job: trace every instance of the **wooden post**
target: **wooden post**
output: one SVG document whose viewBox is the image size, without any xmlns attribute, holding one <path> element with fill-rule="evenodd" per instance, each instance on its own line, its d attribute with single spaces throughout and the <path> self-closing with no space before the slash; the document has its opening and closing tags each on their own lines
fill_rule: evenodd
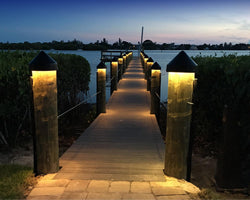
<svg viewBox="0 0 250 200">
<path fill-rule="evenodd" d="M 117 90 L 117 85 L 118 77 L 117 72 L 118 64 L 117 57 L 114 57 L 111 63 L 111 96 L 114 90 Z"/>
<path fill-rule="evenodd" d="M 56 173 L 59 169 L 59 155 L 58 132 L 58 121 L 57 117 L 58 113 L 57 108 L 57 63 L 42 50 L 30 63 L 29 65 L 32 75 L 31 79 L 33 94 L 34 125 L 35 130 L 34 139 L 34 161 L 35 165 L 34 167 L 34 171 L 37 175 L 39 174 Z"/>
<path fill-rule="evenodd" d="M 152 58 L 151 57 L 147 60 L 146 64 L 146 68 L 145 72 L 146 70 L 145 74 L 147 82 L 147 91 L 150 91 L 151 89 L 151 66 L 152 66 L 154 62 Z"/>
<path fill-rule="evenodd" d="M 124 52 L 123 57 L 123 70 L 122 74 L 124 74 L 126 70 L 127 62 L 126 58 L 126 54 Z"/>
<path fill-rule="evenodd" d="M 145 74 L 145 80 L 146 78 L 146 68 L 147 60 L 149 59 L 147 55 L 145 53 L 144 58 L 143 67 L 143 71 Z"/>
<path fill-rule="evenodd" d="M 107 68 L 105 64 L 102 62 L 100 62 L 97 67 L 97 92 L 96 107 L 96 112 L 97 116 L 101 113 L 106 113 L 106 68 Z"/>
<path fill-rule="evenodd" d="M 242 169 L 242 144 L 241 125 L 239 124 L 240 118 L 240 113 L 237 107 L 229 107 L 226 105 L 224 105 L 223 118 L 222 120 L 223 124 L 223 130 L 221 139 L 220 144 L 219 152 L 215 177 L 217 189 L 232 189 L 236 188 L 237 189 L 244 188 L 249 182 L 245 184 L 244 181 L 244 177 Z"/>
<path fill-rule="evenodd" d="M 118 59 L 118 80 L 119 82 L 122 78 L 123 70 L 123 58 L 121 55 Z"/>
<path fill-rule="evenodd" d="M 188 176 L 188 158 L 190 138 L 190 124 L 192 112 L 192 103 L 193 83 L 195 74 L 194 73 L 194 69 L 197 65 L 183 50 L 167 65 L 168 79 L 168 95 L 167 118 L 166 143 L 165 164 L 164 171 L 166 175 L 172 176 L 181 179 L 187 180 Z"/>
<path fill-rule="evenodd" d="M 152 65 L 151 70 L 151 104 L 150 113 L 156 115 L 157 119 L 159 119 L 160 109 L 160 99 L 161 81 L 161 69 L 160 65 L 156 62 Z M 157 95 L 158 93 L 158 97 Z"/>
</svg>

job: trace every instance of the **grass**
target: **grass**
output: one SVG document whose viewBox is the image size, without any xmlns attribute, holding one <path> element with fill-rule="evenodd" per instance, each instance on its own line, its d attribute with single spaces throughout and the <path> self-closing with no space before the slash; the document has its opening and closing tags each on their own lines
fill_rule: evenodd
<svg viewBox="0 0 250 200">
<path fill-rule="evenodd" d="M 28 189 L 30 185 L 31 186 L 35 184 L 36 180 L 34 176 L 32 168 L 24 166 L 7 164 L 5 165 L 0 165 L 0 199 L 24 199 Z"/>
</svg>

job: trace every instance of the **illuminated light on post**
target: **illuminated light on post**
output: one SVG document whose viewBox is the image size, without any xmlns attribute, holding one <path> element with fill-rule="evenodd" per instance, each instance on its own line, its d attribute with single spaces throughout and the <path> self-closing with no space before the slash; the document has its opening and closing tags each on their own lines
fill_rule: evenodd
<svg viewBox="0 0 250 200">
<path fill-rule="evenodd" d="M 122 79 L 123 65 L 123 58 L 121 55 L 118 59 L 118 80 L 121 80 Z"/>
<path fill-rule="evenodd" d="M 176 177 L 176 178 L 189 180 L 190 176 L 189 165 L 191 162 L 191 157 L 189 156 L 190 134 L 190 126 L 192 111 L 192 103 L 193 84 L 195 76 L 195 67 L 198 65 L 182 50 L 167 66 L 168 78 L 168 94 L 167 117 L 166 142 L 165 165 L 164 171 L 166 175 Z"/>
<path fill-rule="evenodd" d="M 154 63 L 153 59 L 151 57 L 147 60 L 146 65 L 145 74 L 145 78 L 147 81 L 147 91 L 150 91 L 151 87 L 151 67 Z"/>
<path fill-rule="evenodd" d="M 126 69 L 127 63 L 126 57 L 127 59 L 127 57 L 125 53 L 123 55 L 123 70 L 122 70 L 124 75 Z"/>
<path fill-rule="evenodd" d="M 161 82 L 161 69 L 160 65 L 156 62 L 152 65 L 151 70 L 151 103 L 150 114 L 155 114 L 157 118 L 158 119 L 159 119 L 160 109 L 160 100 Z"/>
<path fill-rule="evenodd" d="M 107 68 L 104 62 L 100 62 L 97 67 L 97 76 L 96 74 L 97 80 L 97 91 L 96 108 L 96 112 L 98 116 L 101 113 L 106 113 L 106 68 Z"/>
<path fill-rule="evenodd" d="M 118 76 L 117 74 L 118 62 L 118 58 L 116 57 L 114 57 L 111 63 L 111 95 L 115 89 L 116 91 L 117 89 Z"/>
<path fill-rule="evenodd" d="M 55 60 L 54 60 L 43 51 L 42 51 L 30 62 L 29 67 L 32 75 L 31 78 L 33 102 L 34 125 L 33 132 L 34 142 L 34 171 L 36 175 L 41 174 L 54 173 L 59 170 L 59 155 L 58 132 L 58 121 L 57 114 L 58 116 L 57 103 L 57 64 Z"/>
</svg>

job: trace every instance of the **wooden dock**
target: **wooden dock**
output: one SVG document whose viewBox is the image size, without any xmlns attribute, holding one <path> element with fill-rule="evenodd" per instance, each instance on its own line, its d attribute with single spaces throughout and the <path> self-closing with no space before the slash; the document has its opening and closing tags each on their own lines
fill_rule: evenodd
<svg viewBox="0 0 250 200">
<path fill-rule="evenodd" d="M 118 90 L 113 93 L 107 104 L 107 112 L 99 115 L 91 125 L 65 153 L 60 159 L 60 163 L 61 169 L 55 177 L 57 179 L 76 179 L 115 180 L 140 181 L 164 181 L 163 167 L 164 159 L 164 145 L 158 125 L 155 116 L 150 114 L 150 94 L 146 89 L 146 82 L 139 59 L 136 58 L 131 61 L 122 79 L 118 85 Z"/>
<path fill-rule="evenodd" d="M 139 59 L 133 59 L 130 63 L 122 79 L 118 85 L 118 90 L 113 93 L 107 104 L 107 112 L 104 114 L 100 114 L 90 126 L 64 154 L 60 159 L 60 164 L 61 168 L 58 173 L 53 174 L 49 174 L 41 178 L 38 183 L 27 198 L 28 200 L 43 199 L 60 199 L 95 200 L 131 200 L 146 199 L 150 200 L 171 199 L 190 199 L 189 193 L 199 193 L 199 189 L 190 183 L 169 177 L 164 176 L 163 172 L 164 164 L 164 145 L 159 128 L 154 115 L 150 115 L 150 95 L 146 88 L 146 82 Z"/>
</svg>

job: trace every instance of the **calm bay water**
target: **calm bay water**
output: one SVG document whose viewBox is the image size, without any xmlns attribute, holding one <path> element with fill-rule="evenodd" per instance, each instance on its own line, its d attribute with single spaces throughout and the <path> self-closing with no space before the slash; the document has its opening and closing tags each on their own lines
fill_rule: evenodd
<svg viewBox="0 0 250 200">
<path fill-rule="evenodd" d="M 145 50 L 145 53 L 161 66 L 161 82 L 161 101 L 166 101 L 167 99 L 167 93 L 168 79 L 166 69 L 166 65 L 181 51 L 179 50 Z M 101 56 L 101 51 L 91 51 L 71 50 L 73 51 L 66 50 L 68 51 L 60 50 L 61 51 L 54 50 L 45 51 L 48 53 L 55 53 L 74 54 L 79 55 L 85 57 L 88 61 L 91 67 L 91 75 L 89 85 L 89 89 L 88 93 L 87 98 L 91 96 L 96 93 L 96 66 L 99 64 Z M 198 50 L 186 50 L 188 51 L 184 51 L 191 57 L 194 57 L 199 55 L 204 56 L 213 56 L 220 57 L 224 55 L 234 54 L 238 56 L 243 55 L 250 55 L 250 51 L 225 51 L 217 50 L 219 51 L 207 50 L 200 51 Z M 108 100 L 110 96 L 110 87 L 106 87 L 106 100 Z M 110 64 L 106 62 L 107 68 L 107 73 L 109 76 L 110 72 Z M 95 103 L 96 99 L 95 97 L 90 99 L 88 102 L 91 103 Z M 138 56 L 138 51 L 134 49 L 133 53 L 134 56 Z"/>
</svg>

